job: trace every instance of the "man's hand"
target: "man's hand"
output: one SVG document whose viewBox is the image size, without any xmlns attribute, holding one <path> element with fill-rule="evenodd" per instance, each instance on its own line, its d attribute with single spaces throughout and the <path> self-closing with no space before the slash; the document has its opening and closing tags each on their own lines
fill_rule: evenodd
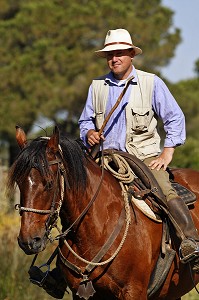
<svg viewBox="0 0 199 300">
<path fill-rule="evenodd" d="M 162 167 L 165 171 L 167 167 L 172 160 L 174 151 L 176 149 L 173 147 L 166 147 L 168 148 L 164 148 L 162 153 L 161 153 L 159 157 L 150 162 L 149 166 L 152 170 L 155 169 L 159 171 Z"/>
<path fill-rule="evenodd" d="M 92 129 L 88 131 L 87 134 L 87 138 L 89 145 L 94 146 L 92 145 L 99 144 L 101 138 L 102 139 L 104 140 L 104 139 L 103 135 L 99 136 L 99 133 L 96 131 Z"/>
</svg>

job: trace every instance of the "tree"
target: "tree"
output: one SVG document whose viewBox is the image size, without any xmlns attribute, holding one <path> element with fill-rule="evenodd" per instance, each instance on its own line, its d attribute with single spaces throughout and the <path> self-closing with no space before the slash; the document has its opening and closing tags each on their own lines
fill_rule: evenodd
<svg viewBox="0 0 199 300">
<path fill-rule="evenodd" d="M 178 167 L 191 168 L 199 170 L 199 157 L 198 153 L 199 145 L 199 133 L 198 129 L 199 119 L 199 107 L 198 103 L 199 95 L 198 79 L 197 78 L 191 79 L 184 81 L 184 80 L 177 83 L 169 86 L 172 93 L 182 109 L 185 115 L 186 120 L 186 124 L 187 138 L 185 145 L 180 147 L 176 149 L 175 154 L 172 165 Z"/>
<path fill-rule="evenodd" d="M 195 139 L 189 136 L 185 144 L 185 145 L 182 146 L 176 149 L 174 158 L 172 162 L 172 166 L 177 167 L 189 168 L 194 169 L 199 171 L 199 151 L 198 153 L 199 144 L 198 140 Z"/>
<path fill-rule="evenodd" d="M 199 77 L 199 59 L 197 59 L 195 63 L 195 71 L 198 79 Z"/>
<path fill-rule="evenodd" d="M 106 64 L 103 59 L 94 57 L 94 50 L 101 48 L 103 44 L 103 40 L 107 30 L 120 27 L 129 30 L 133 35 L 133 42 L 143 49 L 143 55 L 136 59 L 136 66 L 151 71 L 158 71 L 160 67 L 166 65 L 173 56 L 176 47 L 180 41 L 180 31 L 176 28 L 172 33 L 171 29 L 173 12 L 169 9 L 162 6 L 160 0 L 115 1 L 111 0 L 92 1 L 82 0 L 71 1 L 65 0 L 15 0 L 0 0 L 1 9 L 0 16 L 0 90 L 1 94 L 0 121 L 0 138 L 6 140 L 12 145 L 14 140 L 14 126 L 19 123 L 28 133 L 34 123 L 40 115 L 50 118 L 54 123 L 60 123 L 69 133 L 78 134 L 77 121 L 86 98 L 88 86 L 92 78 L 102 74 L 106 69 Z M 60 120 L 60 112 L 65 112 L 66 118 Z"/>
<path fill-rule="evenodd" d="M 199 133 L 198 129 L 199 117 L 199 104 L 198 106 L 199 93 L 198 80 L 196 79 L 192 79 L 184 81 L 184 80 L 177 83 L 169 87 L 172 93 L 182 109 L 184 113 L 186 118 L 187 136 L 190 137 L 194 138 L 199 141 Z"/>
</svg>

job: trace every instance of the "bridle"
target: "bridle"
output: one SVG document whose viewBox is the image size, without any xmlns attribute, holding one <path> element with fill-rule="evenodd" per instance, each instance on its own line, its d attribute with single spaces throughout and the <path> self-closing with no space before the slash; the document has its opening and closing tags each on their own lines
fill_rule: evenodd
<svg viewBox="0 0 199 300">
<path fill-rule="evenodd" d="M 21 204 L 16 204 L 14 209 L 18 210 L 20 215 L 24 212 L 30 212 L 45 215 L 45 214 L 49 214 L 49 216 L 46 222 L 46 232 L 45 236 L 49 237 L 51 231 L 53 227 L 56 227 L 64 197 L 64 193 L 65 185 L 69 190 L 70 188 L 69 183 L 66 177 L 66 171 L 61 158 L 56 157 L 56 159 L 48 162 L 49 166 L 58 164 L 57 165 L 56 181 L 54 189 L 53 198 L 50 209 L 46 210 L 27 207 L 21 206 Z M 57 202 L 56 200 L 59 192 L 60 194 L 59 201 Z M 55 204 L 58 203 L 58 205 Z"/>
<path fill-rule="evenodd" d="M 59 144 L 59 157 L 56 156 L 55 160 L 49 161 L 48 166 L 57 164 L 58 168 L 57 169 L 55 192 L 53 196 L 53 199 L 50 210 L 45 210 L 26 207 L 21 206 L 21 204 L 16 204 L 14 209 L 18 210 L 20 215 L 24 212 L 30 212 L 40 214 L 49 214 L 48 220 L 46 222 L 46 232 L 44 236 L 47 236 L 50 241 L 57 240 L 66 236 L 76 224 L 78 224 L 87 212 L 92 205 L 96 199 L 101 188 L 102 183 L 104 175 L 104 168 L 102 168 L 102 173 L 100 181 L 97 189 L 94 195 L 88 204 L 73 223 L 63 232 L 58 228 L 57 223 L 63 201 L 65 188 L 70 189 L 70 185 L 66 176 L 66 170 L 63 163 L 63 156 L 61 147 Z M 50 233 L 55 226 L 59 233 L 54 239 L 51 238 Z M 55 209 L 56 200 L 58 192 L 60 192 L 60 199 L 57 208 Z M 56 186 L 60 186 L 58 190 Z"/>
</svg>

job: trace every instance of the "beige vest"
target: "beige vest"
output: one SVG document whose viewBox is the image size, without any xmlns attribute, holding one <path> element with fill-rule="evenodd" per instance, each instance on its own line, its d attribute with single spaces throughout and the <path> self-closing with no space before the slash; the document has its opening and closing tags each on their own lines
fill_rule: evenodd
<svg viewBox="0 0 199 300">
<path fill-rule="evenodd" d="M 129 86 L 131 88 L 131 92 L 129 102 L 126 108 L 126 126 L 127 130 L 126 135 L 126 148 L 128 152 L 143 160 L 148 157 L 157 155 L 160 151 L 160 137 L 156 129 L 157 125 L 157 121 L 155 117 L 152 108 L 152 96 L 154 84 L 154 74 L 148 73 L 138 70 L 136 70 L 138 79 L 137 85 Z M 99 130 L 103 124 L 109 90 L 109 86 L 104 80 L 105 76 L 101 77 L 101 78 L 93 80 L 92 84 L 93 92 L 93 105 L 95 116 L 94 114 L 97 129 Z"/>
</svg>

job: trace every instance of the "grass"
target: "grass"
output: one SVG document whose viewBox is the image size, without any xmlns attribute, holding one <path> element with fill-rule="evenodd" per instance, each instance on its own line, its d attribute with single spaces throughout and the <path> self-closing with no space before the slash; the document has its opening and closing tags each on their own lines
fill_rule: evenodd
<svg viewBox="0 0 199 300">
<path fill-rule="evenodd" d="M 8 214 L 4 215 L 0 215 L 0 237 L 1 241 L 0 248 L 0 266 L 1 264 L 0 273 L 0 300 L 36 300 L 40 299 L 45 300 L 50 300 L 54 299 L 49 295 L 41 288 L 37 286 L 30 283 L 29 279 L 28 270 L 32 262 L 33 256 L 26 256 L 23 252 L 19 247 L 17 242 L 17 238 L 19 227 L 19 217 L 12 214 Z M 46 262 L 53 250 L 53 246 L 49 245 L 47 252 L 42 253 L 38 259 L 38 265 Z M 68 300 L 71 298 L 66 294 L 64 300 Z"/>
<path fill-rule="evenodd" d="M 193 290 L 184 296 L 183 295 L 182 300 L 198 300 L 199 298 L 199 296 L 195 289 L 193 289 Z"/>
</svg>

